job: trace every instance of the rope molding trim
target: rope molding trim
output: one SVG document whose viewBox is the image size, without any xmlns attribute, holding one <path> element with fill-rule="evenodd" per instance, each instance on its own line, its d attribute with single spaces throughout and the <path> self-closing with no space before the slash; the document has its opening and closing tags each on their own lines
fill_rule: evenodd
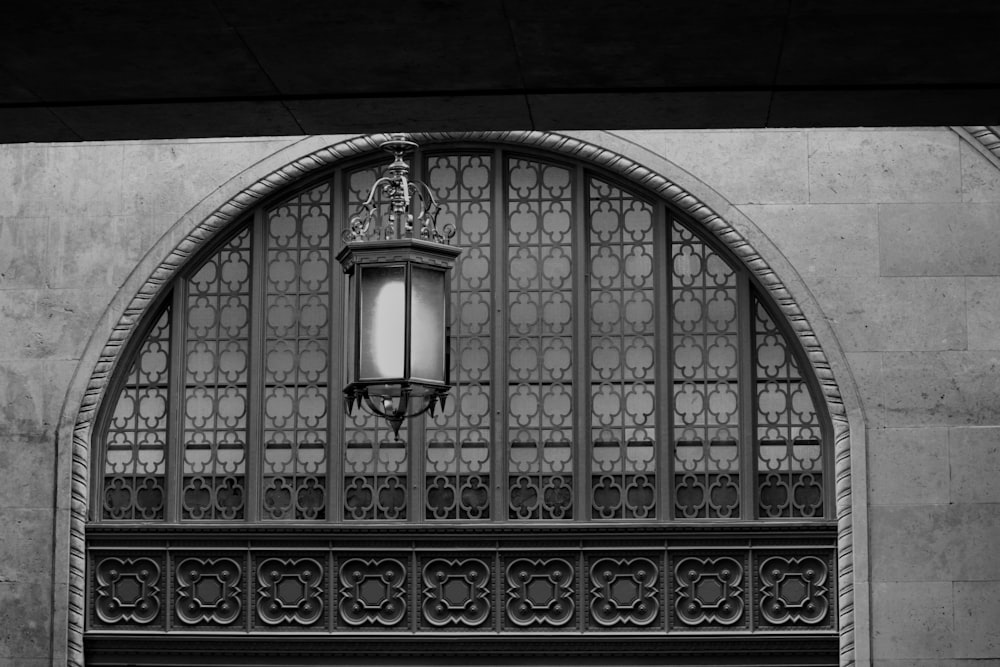
<svg viewBox="0 0 1000 667">
<path fill-rule="evenodd" d="M 422 133 L 413 135 L 416 141 L 426 144 L 455 141 L 502 143 L 538 148 L 593 163 L 656 194 L 702 226 L 733 251 L 766 289 L 794 331 L 815 373 L 830 412 L 834 438 L 836 512 L 838 524 L 838 605 L 840 636 L 840 664 L 845 667 L 854 664 L 855 640 L 853 544 L 851 497 L 850 439 L 846 409 L 830 364 L 810 324 L 780 278 L 737 230 L 687 191 L 662 176 L 620 154 L 574 138 L 540 131 L 502 131 L 490 132 Z M 323 148 L 288 163 L 231 197 L 187 234 L 149 276 L 127 304 L 104 345 L 88 381 L 72 430 L 72 462 L 69 555 L 68 664 L 84 666 L 83 637 L 85 613 L 85 532 L 89 495 L 91 425 L 123 346 L 157 294 L 201 246 L 265 198 L 298 179 L 341 160 L 377 150 L 388 134 L 355 137 Z M 992 150 L 1000 156 L 1000 137 L 991 131 L 983 137 L 994 142 Z"/>
<path fill-rule="evenodd" d="M 952 126 L 952 130 L 979 152 L 996 167 L 1000 170 L 1000 126 Z"/>
</svg>

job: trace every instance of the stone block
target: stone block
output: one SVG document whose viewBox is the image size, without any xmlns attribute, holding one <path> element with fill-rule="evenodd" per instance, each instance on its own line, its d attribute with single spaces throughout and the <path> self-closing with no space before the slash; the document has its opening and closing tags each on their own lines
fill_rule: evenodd
<svg viewBox="0 0 1000 667">
<path fill-rule="evenodd" d="M 68 144 L 26 144 L 15 150 L 10 150 L 0 162 L 0 182 L 4 182 L 8 209 L 0 208 L 0 215 L 23 217 L 61 216 L 65 217 L 84 216 L 96 218 L 121 214 L 122 144 L 72 143 Z"/>
<path fill-rule="evenodd" d="M 946 129 L 935 129 L 813 130 L 808 133 L 810 202 L 818 203 L 921 202 L 961 202 L 960 137 Z"/>
<path fill-rule="evenodd" d="M 895 506 L 873 505 L 869 507 L 869 531 L 870 537 L 869 552 L 872 582 L 910 582 L 952 580 L 954 539 L 957 528 L 949 524 L 952 518 L 947 505 L 899 505 Z"/>
<path fill-rule="evenodd" d="M 950 571 L 955 581 L 977 581 L 981 582 L 1000 581 L 1000 559 L 996 558 L 1000 549 L 1000 503 L 963 503 L 950 505 L 948 509 L 950 539 L 951 537 Z"/>
<path fill-rule="evenodd" d="M 49 250 L 47 241 L 48 225 L 48 218 L 0 218 L 0 289 L 42 288 L 46 283 Z"/>
<path fill-rule="evenodd" d="M 872 581 L 985 581 L 1000 580 L 1000 560 L 994 556 L 1000 546 L 1000 504 L 980 504 L 870 506 L 869 520 Z"/>
<path fill-rule="evenodd" d="M 827 280 L 845 276 L 873 278 L 877 276 L 878 248 L 877 205 L 826 204 L 822 205 L 744 205 L 739 207 L 770 239 L 790 261 L 802 277 L 812 288 Z"/>
<path fill-rule="evenodd" d="M 960 146 L 962 173 L 962 188 L 964 201 L 973 202 L 1000 202 L 1000 170 L 975 147 L 971 145 L 966 141 L 961 141 Z"/>
<path fill-rule="evenodd" d="M 39 434 L 45 431 L 46 412 L 45 387 L 39 380 L 45 361 L 29 361 L 27 362 L 5 362 L 0 365 L 0 432 L 6 434 Z"/>
<path fill-rule="evenodd" d="M 19 213 L 13 190 L 15 181 L 15 175 L 20 173 L 23 160 L 24 144 L 0 144 L 0 183 L 5 183 L 5 196 L 0 197 L 0 218 L 11 218 L 17 216 Z"/>
<path fill-rule="evenodd" d="M 43 334 L 35 327 L 35 305 L 38 294 L 43 290 L 31 289 L 0 290 L 0 329 L 3 333 L 3 337 L 0 341 L 0 359 L 13 359 L 36 358 L 45 355 L 42 344 Z"/>
<path fill-rule="evenodd" d="M 29 583 L 0 583 L 0 658 L 8 660 L 19 666 L 32 659 L 48 657 L 50 641 L 50 626 L 51 588 L 45 573 L 40 573 L 38 579 Z"/>
<path fill-rule="evenodd" d="M 915 659 L 944 659 L 952 657 L 953 645 L 953 603 L 951 582 L 927 582 L 881 583 L 872 584 L 872 653 L 876 665 L 882 659 L 910 660 Z"/>
<path fill-rule="evenodd" d="M 50 433 L 32 435 L 10 434 L 0 434 L 0 470 L 4 471 L 4 482 L 0 487 L 0 508 L 51 508 L 53 496 L 56 452 L 54 440 Z"/>
<path fill-rule="evenodd" d="M 0 508 L 0 523 L 3 527 L 4 538 L 0 545 L 0 584 L 27 584 L 43 581 L 52 583 L 52 562 L 53 512 L 52 508 L 38 509 Z"/>
<path fill-rule="evenodd" d="M 963 278 L 867 278 L 862 275 L 843 275 L 832 279 L 817 279 L 811 289 L 831 323 L 845 351 L 964 350 L 968 346 L 965 311 L 965 284 Z"/>
<path fill-rule="evenodd" d="M 869 430 L 868 435 L 869 467 L 869 500 L 872 505 L 918 505 L 945 504 L 949 502 L 949 481 L 948 428 L 890 428 Z"/>
<path fill-rule="evenodd" d="M 35 351 L 38 355 L 53 359 L 79 359 L 101 316 L 111 300 L 113 292 L 109 286 L 102 289 L 68 289 L 50 290 L 39 292 L 36 303 L 36 309 L 33 326 L 40 340 L 40 344 Z"/>
<path fill-rule="evenodd" d="M 970 203 L 957 204 L 916 203 L 912 204 L 884 204 L 879 206 L 879 232 L 880 268 L 882 276 L 1000 276 L 1000 236 L 996 233 L 1000 225 L 1000 204 Z"/>
<path fill-rule="evenodd" d="M 0 345 L 0 360 L 48 359 L 68 359 L 79 358 L 99 319 L 112 297 L 111 286 L 100 289 L 21 290 L 0 290 L 0 331 L 4 331 L 4 338 Z"/>
<path fill-rule="evenodd" d="M 294 142 L 291 138 L 266 139 L 222 140 L 182 140 L 166 142 L 141 142 L 125 144 L 123 151 L 124 172 L 123 189 L 123 212 L 127 215 L 141 214 L 170 213 L 177 218 L 231 178 L 252 165 Z"/>
<path fill-rule="evenodd" d="M 1000 403 L 996 400 L 1000 392 L 1000 352 L 929 351 L 925 352 L 883 352 L 883 368 L 881 388 L 885 409 L 885 425 L 892 427 L 923 426 L 958 426 L 1000 423 Z"/>
<path fill-rule="evenodd" d="M 138 258 L 127 252 L 125 237 L 119 235 L 118 217 L 107 217 L 95 219 L 86 217 L 54 218 L 50 223 L 48 285 L 53 288 L 112 287 L 116 267 L 125 261 L 134 264 Z"/>
<path fill-rule="evenodd" d="M 845 356 L 849 365 L 858 392 L 861 405 L 864 411 L 867 425 L 871 429 L 884 427 L 886 418 L 885 411 L 885 404 L 882 388 L 882 378 L 883 368 L 882 353 L 874 352 L 847 352 Z"/>
<path fill-rule="evenodd" d="M 968 346 L 969 350 L 1000 350 L 1000 277 L 970 277 L 966 279 Z"/>
<path fill-rule="evenodd" d="M 663 132 L 661 145 L 651 148 L 709 185 L 733 204 L 802 203 L 808 202 L 807 150 L 805 131 L 767 130 L 745 131 L 717 130 L 694 132 L 689 131 Z"/>
<path fill-rule="evenodd" d="M 0 365 L 0 434 L 38 436 L 50 431 L 57 423 L 66 395 L 66 390 L 77 364 L 74 360 L 56 361 L 36 360 L 3 361 Z"/>
<path fill-rule="evenodd" d="M 997 482 L 1000 478 L 1000 427 L 964 427 L 950 429 L 950 445 L 949 450 L 951 478 L 951 501 L 958 503 L 1000 503 L 1000 486 Z"/>
<path fill-rule="evenodd" d="M 960 582 L 954 583 L 955 627 L 954 652 L 956 658 L 976 659 L 975 666 L 981 665 L 978 659 L 996 659 L 1000 652 L 1000 581 L 982 582 Z"/>
</svg>

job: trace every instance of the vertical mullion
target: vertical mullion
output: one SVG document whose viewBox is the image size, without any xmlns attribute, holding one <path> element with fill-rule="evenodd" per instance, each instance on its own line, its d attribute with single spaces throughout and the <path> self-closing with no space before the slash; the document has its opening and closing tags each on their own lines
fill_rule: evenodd
<svg viewBox="0 0 1000 667">
<path fill-rule="evenodd" d="M 672 490 L 673 486 L 673 386 L 672 378 L 673 360 L 673 344 L 671 311 L 672 305 L 672 271 L 671 224 L 664 204 L 658 201 L 655 205 L 653 232 L 654 324 L 654 332 L 661 332 L 654 336 L 654 358 L 656 362 L 654 380 L 657 389 L 655 422 L 656 456 L 657 501 L 658 505 L 657 519 L 661 521 L 673 518 Z"/>
<path fill-rule="evenodd" d="M 407 522 L 422 522 L 426 514 L 424 497 L 426 444 L 426 433 L 428 416 L 425 414 L 418 417 L 408 419 L 409 441 L 409 506 L 412 510 L 407 512 Z M 423 153 L 419 147 L 415 151 L 411 161 L 412 181 L 421 181 L 423 172 Z M 404 367 L 408 374 L 412 363 L 410 345 L 404 351 Z M 411 340 L 411 313 L 407 311 L 405 319 L 406 335 L 404 340 Z M 407 269 L 405 280 L 407 284 L 406 294 L 410 294 L 411 271 Z M 406 298 L 406 308 L 410 309 L 410 299 Z M 419 228 L 414 233 L 419 237 Z"/>
<path fill-rule="evenodd" d="M 335 243 L 340 237 L 339 231 L 346 229 L 347 221 L 347 196 L 345 191 L 343 170 L 337 170 L 333 177 L 330 200 L 332 225 L 329 262 L 331 274 L 329 300 L 328 373 L 330 410 L 328 414 L 327 507 L 327 521 L 340 522 L 343 518 L 343 471 L 345 416 L 341 393 L 345 377 L 345 335 L 352 335 L 347 329 L 353 322 L 353 316 L 345 311 L 345 298 L 346 282 L 344 273 L 335 259 L 336 252 Z M 333 319 L 338 316 L 345 316 L 347 320 L 341 319 L 338 326 Z"/>
<path fill-rule="evenodd" d="M 507 166 L 504 155 L 499 148 L 493 152 L 493 171 L 491 199 L 493 264 L 491 289 L 493 298 L 491 331 L 493 360 L 491 375 L 492 438 L 490 455 L 493 461 L 493 515 L 495 521 L 505 521 L 508 517 L 507 495 L 508 479 L 508 395 L 509 333 L 507 312 L 508 306 L 508 273 L 509 251 L 507 236 L 509 212 Z"/>
<path fill-rule="evenodd" d="M 756 518 L 755 488 L 757 484 L 754 473 L 757 451 L 755 432 L 756 419 L 754 398 L 756 392 L 754 372 L 755 322 L 753 310 L 753 298 L 750 288 L 747 272 L 741 269 L 737 271 L 737 303 L 738 397 L 739 443 L 738 452 L 740 463 L 740 501 L 742 506 L 738 517 L 747 520 Z"/>
<path fill-rule="evenodd" d="M 179 521 L 180 513 L 181 495 L 183 487 L 182 461 L 184 446 L 184 427 L 186 407 L 185 403 L 187 343 L 186 336 L 187 311 L 186 307 L 187 293 L 187 274 L 182 274 L 175 282 L 172 298 L 170 329 L 170 373 L 168 403 L 169 417 L 167 439 L 167 467 L 165 479 L 165 490 L 167 501 L 165 508 L 165 520 L 170 523 Z"/>
<path fill-rule="evenodd" d="M 573 294 L 571 300 L 576 343 L 572 359 L 575 395 L 572 402 L 574 408 L 572 450 L 575 485 L 575 504 L 578 509 L 573 515 L 576 521 L 588 521 L 592 513 L 589 497 L 592 483 L 590 477 L 591 445 L 591 413 L 590 398 L 593 391 L 589 369 L 590 334 L 589 319 L 589 276 L 590 272 L 589 241 L 590 220 L 589 203 L 589 184 L 582 166 L 577 164 L 571 186 L 572 208 L 570 217 L 572 250 L 571 271 L 573 278 Z"/>
<path fill-rule="evenodd" d="M 265 209 L 258 208 L 253 218 L 250 237 L 251 269 L 249 329 L 249 360 L 247 372 L 247 396 L 248 414 L 246 452 L 246 521 L 255 522 L 260 519 L 261 489 L 263 485 L 261 474 L 265 447 L 263 428 L 263 420 L 266 373 L 265 368 L 265 337 L 266 333 L 268 248 Z"/>
</svg>

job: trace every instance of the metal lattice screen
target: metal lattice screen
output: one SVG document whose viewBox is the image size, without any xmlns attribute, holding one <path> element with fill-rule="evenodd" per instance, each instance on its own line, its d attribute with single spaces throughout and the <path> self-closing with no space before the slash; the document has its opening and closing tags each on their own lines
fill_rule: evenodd
<svg viewBox="0 0 1000 667">
<path fill-rule="evenodd" d="M 583 167 L 494 151 L 423 156 L 424 177 L 443 201 L 463 251 L 453 275 L 451 374 L 455 387 L 440 414 L 408 424 L 397 442 L 380 421 L 363 413 L 344 418 L 339 405 L 343 278 L 334 259 L 346 213 L 364 198 L 379 168 L 351 168 L 263 210 L 184 278 L 139 347 L 102 435 L 101 520 L 515 521 L 530 520 L 656 520 L 823 517 L 829 512 L 829 489 L 824 488 L 828 449 L 812 388 L 791 345 L 743 269 L 665 206 Z"/>
</svg>

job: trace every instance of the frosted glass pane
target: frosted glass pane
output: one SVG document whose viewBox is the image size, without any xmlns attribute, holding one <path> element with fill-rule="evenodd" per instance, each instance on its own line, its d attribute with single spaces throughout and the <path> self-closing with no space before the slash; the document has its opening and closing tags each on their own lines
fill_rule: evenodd
<svg viewBox="0 0 1000 667">
<path fill-rule="evenodd" d="M 411 271 L 412 305 L 411 326 L 411 374 L 413 378 L 443 383 L 445 379 L 445 330 L 444 272 L 437 270 L 413 267 Z"/>
<path fill-rule="evenodd" d="M 360 354 L 360 379 L 387 378 L 402 378 L 405 346 L 405 331 L 406 323 L 404 266 L 376 267 L 358 267 L 361 284 L 361 327 L 359 344 Z"/>
</svg>

